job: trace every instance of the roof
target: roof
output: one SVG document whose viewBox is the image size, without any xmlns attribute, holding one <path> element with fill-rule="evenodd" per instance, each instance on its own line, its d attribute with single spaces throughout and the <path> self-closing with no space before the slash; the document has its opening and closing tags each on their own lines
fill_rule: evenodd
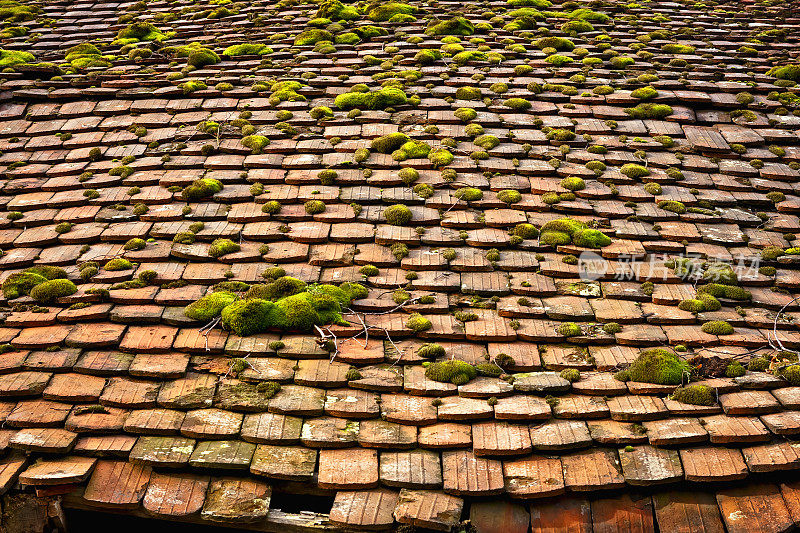
<svg viewBox="0 0 800 533">
<path fill-rule="evenodd" d="M 600 0 L 586 13 L 575 2 L 411 2 L 386 16 L 378 9 L 292 2 L 78 2 L 40 3 L 41 11 L 6 23 L 2 50 L 33 53 L 11 62 L 0 84 L 0 280 L 35 266 L 60 267 L 71 282 L 35 280 L 17 299 L 4 295 L 0 364 L 0 488 L 61 500 L 61 505 L 273 531 L 360 530 L 405 527 L 486 531 L 560 531 L 577 524 L 587 531 L 782 531 L 800 522 L 799 487 L 800 382 L 790 359 L 800 347 L 796 234 L 800 231 L 800 121 L 795 64 L 800 62 L 798 2 L 634 3 Z M 316 289 L 314 284 L 360 283 L 369 290 L 343 307 L 343 321 L 307 329 L 265 327 L 246 337 L 222 327 L 233 320 L 192 320 L 183 309 L 225 282 L 265 283 L 264 270 L 277 266 Z M 679 383 L 645 384 L 635 369 L 616 376 L 649 348 L 671 348 L 667 370 L 711 388 L 710 405 L 693 405 L 671 397 Z M 477 365 L 450 380 L 428 355 Z M 398 131 L 416 141 L 396 152 L 372 141 Z M 239 56 L 227 46 L 258 43 Z M 313 23 L 331 34 L 303 34 Z"/>
</svg>

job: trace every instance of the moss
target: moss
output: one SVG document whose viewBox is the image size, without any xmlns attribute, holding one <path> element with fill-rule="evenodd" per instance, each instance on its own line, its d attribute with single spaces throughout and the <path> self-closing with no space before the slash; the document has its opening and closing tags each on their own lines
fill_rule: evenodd
<svg viewBox="0 0 800 533">
<path fill-rule="evenodd" d="M 702 279 L 705 281 L 717 283 L 725 285 L 736 285 L 738 282 L 738 277 L 730 264 L 720 262 L 716 262 L 707 266 L 703 273 Z"/>
<path fill-rule="evenodd" d="M 736 378 L 744 376 L 746 374 L 746 370 L 744 366 L 740 362 L 736 361 L 731 361 L 726 368 L 725 375 L 729 378 Z"/>
<path fill-rule="evenodd" d="M 418 52 L 414 57 L 415 62 L 423 66 L 433 64 L 436 60 L 441 59 L 442 55 L 439 50 L 431 49 L 423 49 Z"/>
<path fill-rule="evenodd" d="M 272 53 L 274 51 L 264 43 L 243 43 L 242 44 L 232 45 L 226 48 L 222 53 L 223 56 L 234 57 L 246 55 L 264 55 Z"/>
<path fill-rule="evenodd" d="M 562 218 L 546 222 L 541 228 L 541 232 L 543 233 L 551 231 L 563 232 L 572 237 L 577 232 L 586 228 L 586 226 L 580 221 L 570 218 Z"/>
<path fill-rule="evenodd" d="M 222 183 L 218 180 L 209 178 L 202 178 L 197 180 L 196 180 L 189 186 L 183 189 L 181 196 L 185 201 L 198 201 L 211 196 L 221 191 L 223 187 Z"/>
<path fill-rule="evenodd" d="M 133 267 L 132 263 L 128 260 L 123 258 L 115 258 L 105 263 L 103 269 L 107 271 L 119 271 L 132 269 Z"/>
<path fill-rule="evenodd" d="M 324 202 L 320 200 L 310 200 L 304 203 L 304 208 L 307 214 L 314 215 L 322 213 L 326 210 L 326 206 Z"/>
<path fill-rule="evenodd" d="M 550 36 L 541 38 L 534 42 L 534 46 L 542 50 L 546 48 L 552 48 L 559 52 L 564 51 L 571 51 L 575 49 L 575 44 L 570 40 L 562 37 Z"/>
<path fill-rule="evenodd" d="M 218 291 L 207 295 L 192 303 L 185 307 L 184 314 L 190 319 L 206 322 L 220 315 L 223 309 L 234 302 L 238 298 L 232 292 L 224 291 Z"/>
<path fill-rule="evenodd" d="M 704 385 L 688 385 L 675 389 L 670 398 L 675 401 L 686 404 L 705 406 L 713 406 L 716 402 L 716 396 L 714 391 L 711 387 Z"/>
<path fill-rule="evenodd" d="M 500 144 L 500 140 L 496 136 L 492 135 L 483 134 L 476 137 L 473 142 L 478 146 L 486 150 L 490 150 L 496 147 Z"/>
<path fill-rule="evenodd" d="M 444 348 L 440 344 L 434 343 L 426 343 L 421 346 L 417 351 L 417 356 L 428 359 L 437 359 L 442 358 L 446 356 L 446 352 Z"/>
<path fill-rule="evenodd" d="M 720 320 L 716 320 L 714 321 L 710 321 L 705 323 L 701 326 L 701 330 L 705 333 L 713 335 L 729 335 L 734 333 L 734 329 L 728 322 Z"/>
<path fill-rule="evenodd" d="M 475 365 L 475 369 L 478 375 L 488 377 L 499 377 L 503 372 L 503 370 L 495 364 L 486 362 L 488 363 L 479 363 Z"/>
<path fill-rule="evenodd" d="M 644 185 L 644 190 L 650 194 L 655 195 L 662 195 L 662 189 L 661 185 L 655 182 L 649 182 Z"/>
<path fill-rule="evenodd" d="M 395 226 L 402 226 L 408 224 L 412 219 L 413 215 L 410 209 L 406 206 L 402 204 L 396 204 L 384 209 L 383 215 L 387 222 L 388 223 Z"/>
<path fill-rule="evenodd" d="M 464 385 L 477 376 L 478 372 L 474 366 L 466 362 L 454 359 L 445 361 L 432 363 L 427 366 L 425 370 L 425 375 L 427 378 L 437 382 L 450 383 L 457 385 Z"/>
<path fill-rule="evenodd" d="M 210 257 L 217 258 L 230 253 L 238 252 L 241 248 L 239 244 L 227 238 L 220 238 L 213 241 L 209 249 L 208 253 Z"/>
<path fill-rule="evenodd" d="M 447 165 L 451 163 L 455 159 L 451 152 L 443 148 L 439 148 L 430 151 L 428 155 L 428 159 L 435 168 L 439 168 Z"/>
<path fill-rule="evenodd" d="M 384 110 L 390 107 L 394 107 L 408 103 L 408 98 L 404 91 L 398 87 L 388 86 L 373 92 L 354 92 L 344 93 L 337 96 L 334 101 L 334 105 L 338 108 L 343 110 L 358 109 Z"/>
<path fill-rule="evenodd" d="M 648 176 L 650 172 L 647 168 L 641 165 L 636 164 L 632 163 L 627 163 L 620 168 L 620 172 L 624 175 L 632 179 Z"/>
<path fill-rule="evenodd" d="M 241 336 L 247 336 L 264 330 L 271 326 L 272 318 L 276 313 L 276 303 L 260 299 L 250 299 L 236 300 L 223 307 L 221 311 L 222 321 L 223 326 L 234 331 L 237 334 Z"/>
<path fill-rule="evenodd" d="M 379 275 L 379 270 L 377 266 L 371 265 L 363 265 L 359 270 L 360 273 L 366 277 L 373 277 Z"/>
<path fill-rule="evenodd" d="M 553 246 L 568 245 L 571 241 L 571 237 L 566 233 L 559 231 L 542 231 L 540 235 L 540 243 L 549 246 Z"/>
<path fill-rule="evenodd" d="M 521 223 L 514 227 L 512 231 L 512 235 L 518 236 L 524 239 L 529 239 L 537 237 L 539 235 L 539 231 L 534 225 L 527 223 Z"/>
<path fill-rule="evenodd" d="M 399 171 L 398 175 L 402 181 L 406 185 L 411 185 L 419 179 L 419 173 L 416 169 L 409 167 L 405 167 Z"/>
<path fill-rule="evenodd" d="M 576 177 L 569 177 L 562 179 L 560 186 L 568 190 L 573 191 L 583 190 L 586 187 L 585 182 L 582 178 Z"/>
<path fill-rule="evenodd" d="M 775 246 L 768 246 L 763 248 L 760 255 L 762 260 L 767 261 L 774 261 L 779 257 L 785 254 L 785 252 L 783 248 Z"/>
<path fill-rule="evenodd" d="M 456 99 L 463 100 L 481 100 L 482 94 L 480 88 L 468 86 L 460 86 L 456 91 L 455 95 Z"/>
<path fill-rule="evenodd" d="M 51 279 L 36 285 L 30 291 L 30 296 L 39 303 L 47 303 L 59 298 L 71 295 L 77 293 L 77 288 L 73 282 L 67 279 Z"/>
<path fill-rule="evenodd" d="M 683 382 L 684 374 L 690 373 L 690 366 L 673 352 L 664 348 L 652 348 L 643 351 L 626 371 L 631 381 L 667 385 L 679 385 Z"/>
<path fill-rule="evenodd" d="M 520 192 L 516 190 L 510 189 L 505 190 L 497 192 L 497 198 L 501 201 L 509 205 L 517 203 L 522 200 L 522 196 Z"/>
<path fill-rule="evenodd" d="M 585 248 L 601 248 L 610 244 L 611 244 L 611 238 L 600 230 L 586 228 L 575 232 L 572 238 L 572 242 L 577 246 L 582 246 Z"/>
<path fill-rule="evenodd" d="M 581 327 L 577 323 L 571 322 L 566 322 L 560 324 L 558 328 L 558 334 L 565 337 L 572 337 L 581 335 L 582 333 Z"/>
<path fill-rule="evenodd" d="M 382 4 L 374 4 L 367 13 L 367 17 L 374 22 L 384 22 L 389 21 L 394 17 L 398 15 L 413 15 L 417 13 L 418 8 L 408 4 L 396 2 L 390 2 Z"/>
<path fill-rule="evenodd" d="M 673 200 L 665 200 L 659 201 L 656 205 L 660 208 L 666 211 L 672 212 L 678 214 L 684 214 L 687 210 L 684 204 L 681 202 Z"/>
<path fill-rule="evenodd" d="M 323 41 L 333 42 L 334 38 L 333 34 L 326 30 L 325 30 L 315 28 L 304 31 L 297 35 L 294 41 L 294 46 L 300 46 L 313 45 Z"/>
<path fill-rule="evenodd" d="M 123 249 L 127 251 L 136 251 L 144 249 L 146 246 L 146 240 L 139 238 L 132 238 L 124 245 Z"/>
<path fill-rule="evenodd" d="M 607 334 L 614 334 L 618 333 L 622 331 L 622 327 L 619 323 L 615 322 L 609 322 L 602 326 L 603 331 Z"/>
<path fill-rule="evenodd" d="M 748 364 L 748 370 L 753 371 L 766 371 L 770 365 L 770 360 L 763 356 L 756 356 L 751 359 Z"/>
<path fill-rule="evenodd" d="M 800 386 L 800 365 L 794 364 L 781 369 L 777 371 L 778 375 L 786 380 L 790 385 L 795 386 Z"/>
<path fill-rule="evenodd" d="M 581 376 L 579 370 L 571 368 L 562 370 L 559 374 L 561 378 L 573 383 L 580 380 Z"/>
<path fill-rule="evenodd" d="M 633 118 L 640 119 L 662 119 L 674 113 L 673 110 L 669 105 L 663 104 L 642 103 L 634 107 L 625 109 L 625 112 Z"/>
<path fill-rule="evenodd" d="M 468 122 L 473 120 L 477 117 L 477 113 L 473 108 L 462 107 L 455 110 L 454 114 L 458 118 L 463 122 Z"/>
<path fill-rule="evenodd" d="M 455 193 L 455 197 L 461 200 L 469 202 L 481 200 L 483 197 L 483 193 L 480 189 L 468 187 L 458 189 Z"/>
<path fill-rule="evenodd" d="M 528 100 L 521 98 L 515 97 L 507 99 L 503 102 L 503 105 L 513 110 L 520 111 L 530 109 L 532 105 Z"/>
<path fill-rule="evenodd" d="M 800 81 L 800 63 L 798 64 L 792 64 L 772 67 L 767 73 L 767 75 L 783 80 Z"/>
<path fill-rule="evenodd" d="M 457 16 L 445 21 L 431 24 L 424 32 L 428 35 L 434 36 L 441 35 L 472 35 L 475 31 L 474 25 L 468 20 L 463 17 Z"/>
<path fill-rule="evenodd" d="M 35 286 L 48 281 L 47 278 L 39 274 L 31 272 L 18 272 L 10 275 L 3 284 L 2 288 L 4 296 L 9 300 L 28 295 Z"/>
<path fill-rule="evenodd" d="M 262 206 L 261 211 L 268 214 L 277 214 L 281 209 L 281 205 L 277 200 L 272 200 L 267 202 Z"/>
<path fill-rule="evenodd" d="M 748 300 L 752 297 L 750 292 L 740 287 L 720 284 L 716 283 L 710 283 L 697 288 L 698 295 L 702 293 L 711 295 L 716 298 L 723 298 L 735 300 Z"/>
<path fill-rule="evenodd" d="M 412 140 L 405 143 L 397 150 L 392 153 L 392 158 L 396 161 L 404 161 L 407 159 L 419 159 L 427 157 L 431 150 L 430 146 L 426 143 L 422 141 L 416 141 Z"/>
<path fill-rule="evenodd" d="M 260 135 L 249 135 L 242 138 L 241 142 L 243 146 L 250 149 L 252 154 L 261 154 L 263 148 L 270 144 L 270 140 L 266 136 Z"/>
<path fill-rule="evenodd" d="M 371 143 L 371 149 L 379 153 L 389 154 L 403 146 L 406 142 L 410 141 L 410 137 L 403 133 L 398 132 L 390 134 L 374 139 Z"/>
<path fill-rule="evenodd" d="M 429 330 L 432 326 L 431 321 L 418 313 L 412 313 L 407 320 L 405 325 L 413 331 L 418 332 Z"/>
<path fill-rule="evenodd" d="M 83 43 L 74 46 L 68 49 L 65 54 L 65 59 L 74 69 L 83 69 L 91 67 L 109 67 L 110 63 L 97 47 L 89 43 Z"/>
</svg>

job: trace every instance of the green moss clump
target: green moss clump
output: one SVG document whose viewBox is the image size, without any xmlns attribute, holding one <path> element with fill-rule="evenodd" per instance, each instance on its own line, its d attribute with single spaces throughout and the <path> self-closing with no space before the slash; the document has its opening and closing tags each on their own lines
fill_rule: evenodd
<svg viewBox="0 0 800 533">
<path fill-rule="evenodd" d="M 729 335 L 734 333 L 734 328 L 728 322 L 720 320 L 716 320 L 714 321 L 710 321 L 705 323 L 701 326 L 701 330 L 705 333 L 713 335 Z"/>
<path fill-rule="evenodd" d="M 36 273 L 24 271 L 12 274 L 5 280 L 2 286 L 3 294 L 6 299 L 11 300 L 28 295 L 35 286 L 48 281 L 46 277 Z"/>
<path fill-rule="evenodd" d="M 582 178 L 576 177 L 569 177 L 562 179 L 560 186 L 566 189 L 572 191 L 577 191 L 582 190 L 586 188 L 585 182 Z"/>
<path fill-rule="evenodd" d="M 432 363 L 427 366 L 425 370 L 425 375 L 427 378 L 437 382 L 450 383 L 457 385 L 464 385 L 479 375 L 474 366 L 466 362 L 454 359 L 445 361 Z"/>
<path fill-rule="evenodd" d="M 434 343 L 425 343 L 418 349 L 417 354 L 420 358 L 421 357 L 428 359 L 437 359 L 442 358 L 446 356 L 446 352 L 444 348 L 440 344 Z"/>
<path fill-rule="evenodd" d="M 408 159 L 419 159 L 427 157 L 431 150 L 430 146 L 426 143 L 422 141 L 416 141 L 412 140 L 405 143 L 397 150 L 392 153 L 392 158 L 396 161 L 404 161 Z"/>
<path fill-rule="evenodd" d="M 655 182 L 649 182 L 644 185 L 644 190 L 650 194 L 654 195 L 661 195 L 663 191 L 661 185 Z"/>
<path fill-rule="evenodd" d="M 323 213 L 326 209 L 325 203 L 320 200 L 310 200 L 304 203 L 304 208 L 307 214 L 312 215 Z"/>
<path fill-rule="evenodd" d="M 751 293 L 745 289 L 737 286 L 725 285 L 717 283 L 709 283 L 698 288 L 697 290 L 698 294 L 708 294 L 716 298 L 723 298 L 742 301 L 751 299 Z"/>
<path fill-rule="evenodd" d="M 148 41 L 161 42 L 173 36 L 174 32 L 165 34 L 149 22 L 138 21 L 118 31 L 116 38 L 112 44 L 125 45 L 135 43 L 142 41 Z"/>
<path fill-rule="evenodd" d="M 231 292 L 225 291 L 218 291 L 207 295 L 192 303 L 185 307 L 184 312 L 185 316 L 194 320 L 202 321 L 206 322 L 220 315 L 223 309 L 237 300 L 236 295 Z"/>
<path fill-rule="evenodd" d="M 408 224 L 412 219 L 413 215 L 410 209 L 406 206 L 402 204 L 396 204 L 385 209 L 383 213 L 384 217 L 389 224 L 396 226 L 402 226 Z"/>
<path fill-rule="evenodd" d="M 33 62 L 35 58 L 31 53 L 22 51 L 0 49 L 0 68 L 5 68 L 12 67 L 19 64 L 25 64 Z"/>
<path fill-rule="evenodd" d="M 127 251 L 136 251 L 144 249 L 146 246 L 146 240 L 139 238 L 132 238 L 124 245 L 123 249 Z"/>
<path fill-rule="evenodd" d="M 270 139 L 265 136 L 261 135 L 248 135 L 241 139 L 242 145 L 250 149 L 252 154 L 257 155 L 262 153 L 263 148 L 270 144 Z"/>
<path fill-rule="evenodd" d="M 248 55 L 264 55 L 272 53 L 274 51 L 264 43 L 244 43 L 242 44 L 232 45 L 226 48 L 222 53 L 223 56 L 234 57 Z"/>
<path fill-rule="evenodd" d="M 428 155 L 428 159 L 435 168 L 439 168 L 450 164 L 454 159 L 454 155 L 446 149 L 442 148 L 438 148 L 430 151 Z"/>
<path fill-rule="evenodd" d="M 765 371 L 769 368 L 770 364 L 769 360 L 763 356 L 756 356 L 751 359 L 748 364 L 748 370 L 753 371 Z"/>
<path fill-rule="evenodd" d="M 392 86 L 387 86 L 373 92 L 354 92 L 344 93 L 337 96 L 334 101 L 334 105 L 338 108 L 343 110 L 360 109 L 383 110 L 390 107 L 394 107 L 408 103 L 408 97 L 402 89 Z"/>
<path fill-rule="evenodd" d="M 261 381 L 256 386 L 256 391 L 264 396 L 265 398 L 270 399 L 276 395 L 281 389 L 281 384 L 277 382 L 273 381 Z"/>
<path fill-rule="evenodd" d="M 786 380 L 790 385 L 795 386 L 800 386 L 800 364 L 794 364 L 778 370 L 778 375 Z"/>
<path fill-rule="evenodd" d="M 475 119 L 477 116 L 477 112 L 473 108 L 462 107 L 455 110 L 454 114 L 458 118 L 463 122 L 468 122 Z"/>
<path fill-rule="evenodd" d="M 779 257 L 785 255 L 785 252 L 783 248 L 775 246 L 768 246 L 763 248 L 761 252 L 761 259 L 765 261 L 774 261 Z"/>
<path fill-rule="evenodd" d="M 622 331 L 622 327 L 619 323 L 615 322 L 609 322 L 602 326 L 603 331 L 607 334 L 614 334 L 618 333 Z"/>
<path fill-rule="evenodd" d="M 379 275 L 379 270 L 377 266 L 371 265 L 363 265 L 359 270 L 360 273 L 366 277 L 373 277 Z"/>
<path fill-rule="evenodd" d="M 103 269 L 107 271 L 119 271 L 132 269 L 133 267 L 132 263 L 128 260 L 123 258 L 115 258 L 105 263 Z"/>
<path fill-rule="evenodd" d="M 581 327 L 577 323 L 571 322 L 566 322 L 559 325 L 558 330 L 558 334 L 565 337 L 572 337 L 581 335 L 582 333 Z"/>
<path fill-rule="evenodd" d="M 633 163 L 627 163 L 620 168 L 620 172 L 624 175 L 632 179 L 648 176 L 650 172 L 646 167 Z"/>
<path fill-rule="evenodd" d="M 396 132 L 374 139 L 371 143 L 371 149 L 379 153 L 389 154 L 402 147 L 403 145 L 411 140 L 405 133 Z"/>
<path fill-rule="evenodd" d="M 196 180 L 190 185 L 183 189 L 181 196 L 185 201 L 198 201 L 211 196 L 221 191 L 223 187 L 222 183 L 218 180 L 209 178 L 201 178 Z"/>
<path fill-rule="evenodd" d="M 347 20 L 354 20 L 359 18 L 359 13 L 356 7 L 345 5 L 339 0 L 324 0 L 320 5 L 318 12 L 317 10 L 316 18 L 326 18 L 332 21 Z"/>
<path fill-rule="evenodd" d="M 334 38 L 333 34 L 327 30 L 317 29 L 315 28 L 304 31 L 295 37 L 294 44 L 296 46 L 300 46 L 313 45 L 323 41 L 333 42 Z"/>
<path fill-rule="evenodd" d="M 527 223 L 521 223 L 514 227 L 512 231 L 513 235 L 520 237 L 524 239 L 529 239 L 537 237 L 539 235 L 539 231 L 534 225 Z"/>
<path fill-rule="evenodd" d="M 633 118 L 640 119 L 662 119 L 674 113 L 671 106 L 664 104 L 641 103 L 634 107 L 625 109 L 625 112 Z"/>
<path fill-rule="evenodd" d="M 736 361 L 732 361 L 727 365 L 725 373 L 726 377 L 731 378 L 736 378 L 744 376 L 746 374 L 746 370 L 744 366 L 740 362 Z"/>
<path fill-rule="evenodd" d="M 684 374 L 689 374 L 691 370 L 689 364 L 672 351 L 664 348 L 652 348 L 643 351 L 626 371 L 631 381 L 667 385 L 679 385 L 683 382 Z"/>
<path fill-rule="evenodd" d="M 210 257 L 217 258 L 230 253 L 238 252 L 241 248 L 239 244 L 227 238 L 221 238 L 213 240 L 208 252 Z"/>
<path fill-rule="evenodd" d="M 406 326 L 413 331 L 418 332 L 429 330 L 432 326 L 431 321 L 418 313 L 412 313 L 409 317 L 406 322 Z"/>
<path fill-rule="evenodd" d="M 426 34 L 431 36 L 446 35 L 472 35 L 475 31 L 474 25 L 468 20 L 463 17 L 457 16 L 445 21 L 431 24 L 425 31 Z"/>
<path fill-rule="evenodd" d="M 550 246 L 556 247 L 557 246 L 570 244 L 571 238 L 568 234 L 558 231 L 549 231 L 540 233 L 540 243 L 545 245 Z"/>
<path fill-rule="evenodd" d="M 521 98 L 515 97 L 507 99 L 503 102 L 503 105 L 513 110 L 520 111 L 530 109 L 532 105 L 528 100 Z"/>
<path fill-rule="evenodd" d="M 659 201 L 656 205 L 660 208 L 666 211 L 672 212 L 678 214 L 684 214 L 687 210 L 684 204 L 681 202 L 673 200 L 665 200 Z"/>
<path fill-rule="evenodd" d="M 573 383 L 580 380 L 581 376 L 579 370 L 572 368 L 562 370 L 559 374 L 561 378 Z"/>
<path fill-rule="evenodd" d="M 73 68 L 79 70 L 92 67 L 109 67 L 111 64 L 108 58 L 112 56 L 104 56 L 96 46 L 89 43 L 82 43 L 69 48 L 66 52 L 65 59 Z M 2 54 L 0 54 L 0 66 L 2 66 Z"/>
<path fill-rule="evenodd" d="M 562 37 L 550 36 L 541 38 L 534 42 L 534 46 L 542 50 L 546 48 L 552 48 L 559 52 L 566 51 L 571 51 L 575 49 L 575 44 L 570 40 Z"/>
<path fill-rule="evenodd" d="M 277 200 L 272 200 L 267 202 L 262 206 L 261 211 L 268 214 L 277 214 L 281 209 L 281 205 Z"/>
<path fill-rule="evenodd" d="M 517 203 L 522 200 L 522 196 L 520 192 L 516 190 L 511 189 L 508 189 L 497 192 L 497 198 L 501 201 L 509 205 Z"/>
<path fill-rule="evenodd" d="M 713 389 L 705 385 L 687 385 L 676 389 L 670 397 L 673 400 L 685 404 L 705 406 L 713 406 L 716 402 L 716 396 Z"/>
<path fill-rule="evenodd" d="M 455 193 L 455 197 L 461 200 L 469 202 L 481 200 L 483 197 L 483 193 L 480 189 L 471 187 L 459 188 Z"/>
<path fill-rule="evenodd" d="M 772 76 L 778 79 L 783 80 L 800 81 L 800 63 L 796 64 L 792 64 L 772 67 L 767 73 L 767 75 Z"/>
<path fill-rule="evenodd" d="M 418 9 L 417 7 L 407 4 L 398 2 L 390 2 L 382 4 L 373 4 L 374 7 L 370 8 L 366 15 L 372 22 L 384 22 L 389 21 L 394 17 L 398 15 L 413 15 L 417 13 Z"/>
<path fill-rule="evenodd" d="M 224 307 L 221 311 L 222 321 L 223 327 L 230 329 L 240 336 L 246 336 L 263 331 L 273 325 L 276 312 L 276 303 L 269 301 L 255 298 L 249 299 L 237 300 Z"/>
<path fill-rule="evenodd" d="M 591 248 L 601 248 L 610 244 L 612 241 L 610 237 L 598 230 L 588 228 L 577 231 L 573 236 L 572 242 L 577 246 Z"/>
<path fill-rule="evenodd" d="M 736 285 L 738 282 L 738 277 L 730 264 L 720 262 L 712 263 L 704 270 L 702 280 L 726 285 Z"/>
<path fill-rule="evenodd" d="M 71 295 L 77 293 L 77 288 L 73 282 L 67 279 L 51 279 L 43 282 L 33 287 L 30 291 L 30 296 L 39 303 L 47 303 L 59 298 Z"/>
</svg>

